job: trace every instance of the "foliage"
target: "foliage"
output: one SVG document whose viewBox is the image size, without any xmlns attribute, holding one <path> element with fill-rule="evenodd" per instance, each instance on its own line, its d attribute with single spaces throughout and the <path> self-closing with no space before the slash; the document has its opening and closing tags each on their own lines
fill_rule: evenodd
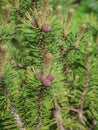
<svg viewBox="0 0 98 130">
<path fill-rule="evenodd" d="M 92 130 L 90 129 L 97 130 L 98 124 L 98 97 L 97 99 L 98 91 L 98 51 L 98 32 L 97 17 L 94 13 L 80 15 L 72 9 L 64 13 L 61 6 L 57 7 L 56 11 L 57 2 L 51 0 L 50 5 L 48 0 L 40 1 L 31 1 L 16 0 L 15 2 L 7 0 L 2 0 L 1 3 L 2 7 L 0 17 L 0 83 L 0 130 Z M 58 1 L 59 4 L 64 4 L 63 1 Z M 74 1 L 69 1 L 68 4 L 73 2 Z M 65 3 L 67 4 L 67 0 Z"/>
</svg>

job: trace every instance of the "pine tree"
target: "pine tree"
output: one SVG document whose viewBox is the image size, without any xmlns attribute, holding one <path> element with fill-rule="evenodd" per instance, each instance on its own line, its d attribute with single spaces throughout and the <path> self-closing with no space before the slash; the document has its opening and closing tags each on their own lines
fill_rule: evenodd
<svg viewBox="0 0 98 130">
<path fill-rule="evenodd" d="M 59 5 L 56 10 L 54 5 L 54 10 L 51 6 L 51 2 L 49 5 L 49 0 L 40 1 L 34 0 L 27 0 L 26 2 L 22 0 L 11 1 L 7 0 L 8 1 L 2 0 L 1 3 L 2 7 L 0 17 L 0 28 L 1 26 L 0 35 L 0 130 L 97 130 L 98 120 L 98 101 L 97 97 L 98 93 L 98 52 L 98 29 L 97 20 L 96 16 L 92 15 L 91 16 L 85 15 L 81 18 L 78 19 L 73 9 L 69 9 L 68 14 L 65 16 L 62 12 L 62 6 Z"/>
</svg>

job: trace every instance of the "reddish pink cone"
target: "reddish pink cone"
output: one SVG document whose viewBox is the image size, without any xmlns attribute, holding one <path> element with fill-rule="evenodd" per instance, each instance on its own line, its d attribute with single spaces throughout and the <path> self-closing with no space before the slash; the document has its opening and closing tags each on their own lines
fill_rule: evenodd
<svg viewBox="0 0 98 130">
<path fill-rule="evenodd" d="M 46 79 L 43 79 L 42 83 L 43 85 L 48 87 L 49 86 L 51 85 L 51 81 L 49 79 L 45 78 Z"/>
<path fill-rule="evenodd" d="M 36 76 L 37 79 L 41 80 L 42 79 L 42 75 L 41 72 L 36 72 L 35 76 Z"/>
<path fill-rule="evenodd" d="M 44 23 L 42 26 L 42 31 L 47 33 L 48 32 L 51 30 L 51 26 L 48 24 Z"/>
<path fill-rule="evenodd" d="M 48 80 L 53 81 L 54 79 L 54 75 L 50 74 L 47 76 L 47 78 Z"/>
</svg>

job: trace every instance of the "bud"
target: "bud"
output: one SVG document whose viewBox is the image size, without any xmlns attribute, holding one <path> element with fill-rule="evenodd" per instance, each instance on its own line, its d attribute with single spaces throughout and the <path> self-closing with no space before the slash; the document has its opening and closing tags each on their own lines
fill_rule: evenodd
<svg viewBox="0 0 98 130">
<path fill-rule="evenodd" d="M 19 0 L 15 0 L 15 4 L 14 2 L 15 6 L 15 9 L 19 9 L 20 3 L 19 5 Z"/>
<path fill-rule="evenodd" d="M 52 59 L 52 54 L 50 53 L 49 52 L 46 56 L 47 59 Z"/>
<path fill-rule="evenodd" d="M 47 78 L 48 80 L 53 81 L 54 79 L 54 75 L 50 74 L 47 76 Z"/>
<path fill-rule="evenodd" d="M 51 81 L 48 79 L 46 78 L 42 80 L 42 84 L 47 87 L 51 85 Z"/>
<path fill-rule="evenodd" d="M 52 55 L 53 54 L 49 53 L 47 55 L 46 53 L 44 64 L 44 69 L 43 78 L 46 78 L 48 75 L 51 67 L 51 63 Z"/>
<path fill-rule="evenodd" d="M 36 72 L 35 75 L 37 79 L 41 80 L 42 79 L 42 75 L 41 72 Z"/>
<path fill-rule="evenodd" d="M 62 7 L 63 6 L 59 5 L 57 7 L 57 13 L 60 17 L 62 14 Z"/>
<path fill-rule="evenodd" d="M 71 15 L 72 15 L 74 11 L 75 10 L 71 9 L 67 12 Z"/>
<path fill-rule="evenodd" d="M 31 22 L 32 25 L 37 28 L 38 26 L 37 20 L 35 19 L 34 18 Z"/>
<path fill-rule="evenodd" d="M 6 52 L 8 48 L 6 45 L 2 45 L 1 48 L 2 53 L 3 52 Z"/>
<path fill-rule="evenodd" d="M 49 0 L 44 0 L 42 10 L 43 15 L 45 15 L 49 4 Z"/>
<path fill-rule="evenodd" d="M 75 40 L 74 46 L 77 48 L 83 35 L 85 30 L 87 26 L 86 24 L 83 24 L 80 29 L 80 30 L 77 35 L 76 42 Z"/>
<path fill-rule="evenodd" d="M 50 8 L 48 15 L 48 19 L 49 21 L 53 13 L 53 8 Z"/>
<path fill-rule="evenodd" d="M 9 11 L 10 9 L 11 8 L 7 5 L 6 7 L 6 11 Z"/>
<path fill-rule="evenodd" d="M 65 37 L 67 35 L 70 27 L 71 26 L 72 18 L 74 10 L 72 9 L 71 8 L 68 12 L 68 14 L 65 26 L 64 33 Z"/>
<path fill-rule="evenodd" d="M 51 28 L 52 27 L 48 24 L 44 23 L 43 25 L 42 23 L 42 28 L 41 28 L 43 32 L 47 32 L 45 33 L 50 32 Z"/>
<path fill-rule="evenodd" d="M 83 24 L 81 28 L 84 29 L 86 29 L 87 25 L 85 24 Z"/>
<path fill-rule="evenodd" d="M 50 14 L 54 13 L 53 12 L 53 8 L 50 8 Z"/>
<path fill-rule="evenodd" d="M 57 6 L 57 10 L 61 12 L 62 11 L 62 7 L 63 6 L 59 5 Z"/>
<path fill-rule="evenodd" d="M 3 22 L 4 20 L 3 25 L 6 26 L 7 25 L 9 16 L 10 7 L 7 5 L 5 9 L 4 15 L 4 19 Z"/>
</svg>

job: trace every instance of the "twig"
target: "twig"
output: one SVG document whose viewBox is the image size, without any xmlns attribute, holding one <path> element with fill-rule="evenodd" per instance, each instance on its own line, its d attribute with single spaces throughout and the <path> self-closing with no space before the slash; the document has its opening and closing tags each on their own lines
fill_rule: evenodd
<svg viewBox="0 0 98 130">
<path fill-rule="evenodd" d="M 78 113 L 78 109 L 71 108 L 67 106 L 63 105 L 65 104 L 59 103 L 59 106 L 65 109 L 66 110 L 72 111 L 76 113 Z"/>
<path fill-rule="evenodd" d="M 80 103 L 80 111 L 79 118 L 80 122 L 83 122 L 82 118 L 83 116 L 83 109 L 85 101 L 85 98 L 87 93 L 88 87 L 89 77 L 90 65 L 90 61 L 89 54 L 87 54 L 86 57 L 86 69 L 85 82 L 83 89 L 83 91 Z"/>
<path fill-rule="evenodd" d="M 21 64 L 16 62 L 17 61 L 12 60 L 10 61 L 11 63 L 12 64 L 17 67 L 21 69 L 27 70 L 26 69 L 28 68 L 26 67 Z"/>
</svg>

